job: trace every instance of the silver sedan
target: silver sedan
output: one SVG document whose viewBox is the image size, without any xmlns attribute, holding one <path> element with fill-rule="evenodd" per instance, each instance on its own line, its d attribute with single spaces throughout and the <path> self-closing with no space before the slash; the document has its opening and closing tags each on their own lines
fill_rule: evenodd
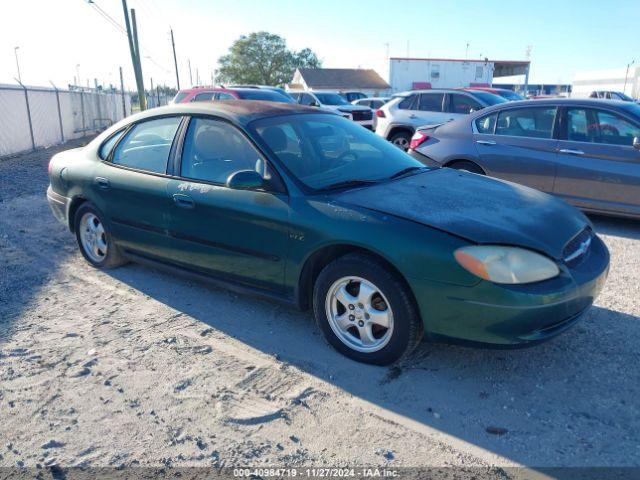
<svg viewBox="0 0 640 480">
<path fill-rule="evenodd" d="M 411 142 L 410 154 L 427 165 L 450 167 L 520 183 L 560 197 L 583 210 L 596 213 L 640 218 L 640 105 L 629 102 L 589 99 L 550 99 L 507 103 L 490 107 L 442 125 L 426 126 L 417 130 Z"/>
</svg>

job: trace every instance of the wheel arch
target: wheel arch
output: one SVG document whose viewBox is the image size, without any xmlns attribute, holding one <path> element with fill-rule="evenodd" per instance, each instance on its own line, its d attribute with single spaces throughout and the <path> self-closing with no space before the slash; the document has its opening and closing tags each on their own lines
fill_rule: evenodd
<svg viewBox="0 0 640 480">
<path fill-rule="evenodd" d="M 442 166 L 445 167 L 451 167 L 453 164 L 458 163 L 464 162 L 471 163 L 478 167 L 483 173 L 484 175 L 488 175 L 486 169 L 482 167 L 479 163 L 473 159 L 469 158 L 457 157 L 443 162 Z"/>
<path fill-rule="evenodd" d="M 405 277 L 393 263 L 379 253 L 364 247 L 352 244 L 341 243 L 337 244 L 326 245 L 316 250 L 308 256 L 304 263 L 299 275 L 296 291 L 296 301 L 299 307 L 303 310 L 309 309 L 312 304 L 313 289 L 318 276 L 324 267 L 333 261 L 348 254 L 359 253 L 375 258 L 393 273 L 404 285 L 413 301 L 417 304 L 413 291 Z"/>
<path fill-rule="evenodd" d="M 67 217 L 68 224 L 69 230 L 73 233 L 75 233 L 75 215 L 80 206 L 89 201 L 85 197 L 81 195 L 76 195 L 71 201 L 68 208 Z"/>
<path fill-rule="evenodd" d="M 415 132 L 415 128 L 412 127 L 407 125 L 393 125 L 389 130 L 389 132 L 387 136 L 387 140 L 389 140 L 397 133 L 402 132 L 406 132 L 410 134 L 412 136 Z"/>
</svg>

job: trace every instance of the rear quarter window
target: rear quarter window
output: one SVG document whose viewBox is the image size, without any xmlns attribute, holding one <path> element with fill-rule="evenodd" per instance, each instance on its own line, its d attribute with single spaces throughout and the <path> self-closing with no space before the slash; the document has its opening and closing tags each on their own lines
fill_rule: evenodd
<svg viewBox="0 0 640 480">
<path fill-rule="evenodd" d="M 102 160 L 106 160 L 113 149 L 114 146 L 122 136 L 124 132 L 124 129 L 114 134 L 105 141 L 101 146 L 99 150 L 99 156 Z"/>
<path fill-rule="evenodd" d="M 493 134 L 495 129 L 496 122 L 498 114 L 494 112 L 494 114 L 489 115 L 476 119 L 475 122 L 476 129 L 479 134 Z"/>
</svg>

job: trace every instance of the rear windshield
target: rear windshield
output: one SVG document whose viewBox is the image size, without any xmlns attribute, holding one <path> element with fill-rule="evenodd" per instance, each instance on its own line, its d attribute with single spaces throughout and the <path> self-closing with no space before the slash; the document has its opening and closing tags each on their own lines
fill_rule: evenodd
<svg viewBox="0 0 640 480">
<path fill-rule="evenodd" d="M 236 90 L 236 92 L 240 98 L 247 100 L 258 100 L 278 102 L 287 103 L 295 103 L 294 100 L 273 90 L 259 89 L 253 89 L 249 90 L 244 90 L 242 91 Z"/>
<path fill-rule="evenodd" d="M 498 95 L 510 101 L 517 101 L 524 100 L 525 98 L 519 94 L 515 92 L 511 91 L 499 91 Z"/>
<path fill-rule="evenodd" d="M 316 96 L 321 103 L 325 105 L 345 105 L 349 103 L 342 97 L 338 94 L 332 93 L 316 93 L 314 92 Z"/>
<path fill-rule="evenodd" d="M 640 106 L 636 103 L 629 102 L 622 107 L 624 110 L 633 115 L 636 119 L 640 121 Z"/>
<path fill-rule="evenodd" d="M 187 92 L 178 92 L 174 98 L 173 101 L 175 103 L 180 103 L 190 94 Z"/>
<path fill-rule="evenodd" d="M 505 98 L 488 92 L 480 91 L 470 91 L 472 90 L 466 92 L 483 102 L 487 106 L 508 102 Z"/>
</svg>

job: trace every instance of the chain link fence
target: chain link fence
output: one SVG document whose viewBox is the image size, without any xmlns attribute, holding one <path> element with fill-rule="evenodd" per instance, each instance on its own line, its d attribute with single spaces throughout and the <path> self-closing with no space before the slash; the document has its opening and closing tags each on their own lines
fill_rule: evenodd
<svg viewBox="0 0 640 480">
<path fill-rule="evenodd" d="M 131 99 L 129 94 L 115 91 L 109 92 L 90 90 L 69 91 L 52 88 L 28 87 L 9 85 L 0 85 L 0 157 L 11 155 L 54 145 L 99 132 L 131 113 Z"/>
</svg>

